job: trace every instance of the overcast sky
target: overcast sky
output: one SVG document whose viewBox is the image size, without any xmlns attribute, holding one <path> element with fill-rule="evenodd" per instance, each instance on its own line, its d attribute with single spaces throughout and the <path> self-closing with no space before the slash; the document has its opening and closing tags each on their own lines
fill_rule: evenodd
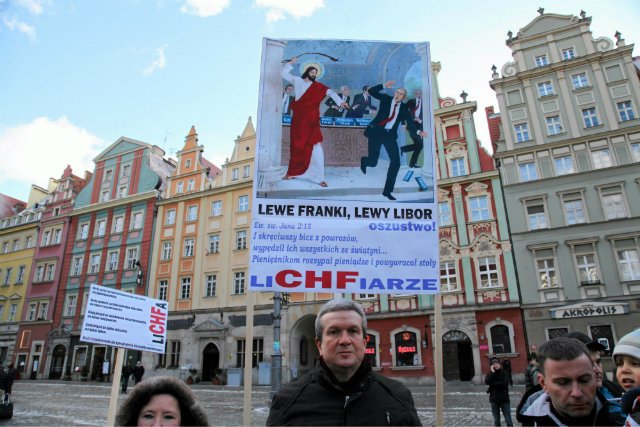
<svg viewBox="0 0 640 427">
<path fill-rule="evenodd" d="M 463 89 L 478 106 L 475 122 L 482 145 L 489 147 L 484 107 L 498 104 L 489 83 L 493 63 L 500 69 L 513 58 L 505 42 L 509 29 L 515 33 L 538 16 L 537 9 L 544 6 L 545 12 L 577 16 L 583 8 L 592 19 L 593 36 L 611 38 L 619 30 L 628 45 L 640 40 L 640 0 L 621 0 L 614 3 L 597 0 L 529 1 L 503 2 L 407 0 L 387 1 L 361 0 L 0 0 L 0 154 L 0 193 L 26 201 L 32 184 L 46 188 L 49 177 L 59 178 L 68 163 L 77 175 L 92 169 L 95 156 L 122 136 L 161 146 L 174 159 L 192 125 L 196 128 L 207 159 L 220 166 L 231 154 L 235 138 L 242 132 L 249 116 L 256 120 L 262 37 L 430 42 L 432 60 L 442 64 L 439 80 L 441 96 L 459 99 Z"/>
</svg>

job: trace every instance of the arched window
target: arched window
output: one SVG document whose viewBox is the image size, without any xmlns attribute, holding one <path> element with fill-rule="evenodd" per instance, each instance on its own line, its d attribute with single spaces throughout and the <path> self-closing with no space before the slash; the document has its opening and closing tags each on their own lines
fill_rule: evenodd
<svg viewBox="0 0 640 427">
<path fill-rule="evenodd" d="M 394 339 L 395 337 L 396 366 L 416 366 L 420 364 L 418 357 L 418 342 L 416 333 L 409 331 L 403 331 L 395 334 Z"/>
<path fill-rule="evenodd" d="M 492 348 L 494 354 L 499 353 L 512 353 L 512 349 L 509 331 L 508 327 L 504 325 L 495 325 L 490 328 L 490 332 Z"/>
</svg>

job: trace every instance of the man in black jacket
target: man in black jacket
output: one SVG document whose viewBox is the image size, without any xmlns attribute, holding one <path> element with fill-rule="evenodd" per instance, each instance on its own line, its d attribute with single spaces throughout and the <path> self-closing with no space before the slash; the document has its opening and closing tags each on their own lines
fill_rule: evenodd
<svg viewBox="0 0 640 427">
<path fill-rule="evenodd" d="M 584 344 L 576 339 L 564 337 L 557 337 L 546 342 L 539 348 L 538 357 L 540 366 L 539 381 L 543 391 L 535 400 L 522 409 L 519 419 L 524 426 L 606 426 L 615 425 L 609 412 L 609 404 L 603 396 L 596 391 L 597 383 L 593 365 L 588 349 Z"/>
<path fill-rule="evenodd" d="M 491 367 L 490 368 L 491 372 L 485 377 L 485 383 L 489 386 L 488 392 L 494 421 L 494 426 L 500 426 L 500 412 L 502 411 L 507 426 L 513 426 L 511 415 L 510 401 L 508 388 L 510 381 L 509 375 L 502 367 L 500 361 L 497 357 L 492 357 L 490 360 Z"/>
<path fill-rule="evenodd" d="M 317 316 L 315 325 L 316 343 L 321 356 L 313 371 L 283 388 L 273 399 L 266 425 L 271 426 L 295 425 L 299 426 L 312 425 L 335 426 L 340 425 L 353 426 L 360 425 L 373 426 L 392 425 L 421 426 L 411 393 L 406 387 L 397 381 L 389 379 L 372 371 L 364 356 L 366 341 L 366 318 L 361 306 L 352 300 L 334 299 L 324 305 Z"/>
</svg>

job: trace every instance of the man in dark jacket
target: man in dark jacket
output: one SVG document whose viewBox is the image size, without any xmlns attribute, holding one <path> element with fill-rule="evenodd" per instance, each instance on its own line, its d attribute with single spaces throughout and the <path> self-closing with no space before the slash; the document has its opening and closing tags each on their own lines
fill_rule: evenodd
<svg viewBox="0 0 640 427">
<path fill-rule="evenodd" d="M 494 421 L 494 426 L 500 426 L 500 412 L 502 411 L 507 426 L 513 426 L 511 415 L 509 392 L 508 389 L 510 380 L 508 374 L 502 367 L 500 361 L 497 357 L 492 357 L 490 360 L 491 367 L 490 368 L 491 372 L 485 377 L 485 383 L 489 386 L 488 392 Z"/>
<path fill-rule="evenodd" d="M 559 337 L 548 341 L 539 347 L 538 356 L 540 368 L 539 381 L 543 391 L 531 404 L 523 408 L 519 418 L 524 426 L 607 426 L 616 425 L 609 414 L 609 404 L 605 398 L 596 391 L 597 383 L 594 369 L 588 349 L 583 343 L 573 338 Z"/>
<path fill-rule="evenodd" d="M 411 393 L 406 387 L 397 381 L 389 379 L 372 371 L 364 356 L 366 341 L 366 318 L 361 306 L 352 300 L 334 299 L 324 305 L 317 316 L 315 325 L 316 343 L 321 357 L 312 371 L 299 380 L 285 386 L 273 399 L 266 426 L 307 425 L 321 425 L 328 426 L 345 425 L 349 426 L 364 425 L 371 426 L 392 425 L 421 426 Z"/>
</svg>

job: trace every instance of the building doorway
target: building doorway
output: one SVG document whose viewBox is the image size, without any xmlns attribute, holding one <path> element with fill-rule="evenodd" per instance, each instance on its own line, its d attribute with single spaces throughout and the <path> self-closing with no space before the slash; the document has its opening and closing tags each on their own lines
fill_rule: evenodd
<svg viewBox="0 0 640 427">
<path fill-rule="evenodd" d="M 290 371 L 290 380 L 294 380 L 300 377 L 312 369 L 319 357 L 319 353 L 315 344 L 315 315 L 306 315 L 297 321 L 291 330 L 290 347 L 291 348 L 289 361 Z"/>
<path fill-rule="evenodd" d="M 66 356 L 66 349 L 64 345 L 57 345 L 54 349 L 52 355 L 52 361 L 50 369 L 49 379 L 59 379 L 62 377 L 64 365 L 64 361 Z"/>
<path fill-rule="evenodd" d="M 443 350 L 443 368 L 445 381 L 471 381 L 475 374 L 471 340 L 464 332 L 457 330 L 453 330 L 446 333 L 442 338 Z"/>
<path fill-rule="evenodd" d="M 210 382 L 217 376 L 217 372 L 216 372 L 219 368 L 219 361 L 220 357 L 219 350 L 214 343 L 208 343 L 204 349 L 202 355 L 203 364 L 202 365 L 202 381 Z"/>
<path fill-rule="evenodd" d="M 104 362 L 106 351 L 106 347 L 94 347 L 93 367 L 91 373 L 91 379 L 93 380 L 102 379 L 103 364 Z"/>
</svg>

